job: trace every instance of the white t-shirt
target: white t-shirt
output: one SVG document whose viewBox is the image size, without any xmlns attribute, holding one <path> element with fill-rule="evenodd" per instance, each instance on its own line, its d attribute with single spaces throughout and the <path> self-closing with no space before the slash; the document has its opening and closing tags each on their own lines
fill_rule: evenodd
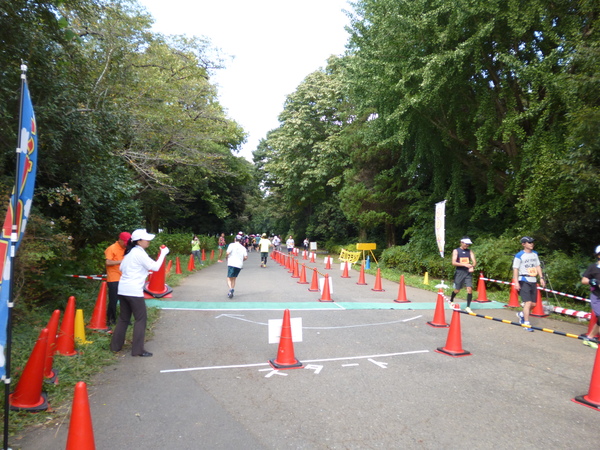
<svg viewBox="0 0 600 450">
<path fill-rule="evenodd" d="M 286 243 L 287 248 L 294 248 L 295 244 L 295 243 L 294 239 L 291 238 L 287 240 Z"/>
<path fill-rule="evenodd" d="M 122 274 L 118 287 L 118 294 L 121 295 L 136 297 L 143 297 L 143 288 L 147 277 L 150 270 L 155 271 L 160 269 L 162 262 L 156 261 L 149 257 L 145 250 L 141 246 L 136 246 L 125 256 L 120 265 L 120 269 Z"/>
<path fill-rule="evenodd" d="M 227 260 L 228 266 L 236 267 L 242 269 L 244 260 L 248 255 L 246 248 L 238 242 L 234 242 L 228 245 L 226 255 L 227 253 Z"/>
</svg>

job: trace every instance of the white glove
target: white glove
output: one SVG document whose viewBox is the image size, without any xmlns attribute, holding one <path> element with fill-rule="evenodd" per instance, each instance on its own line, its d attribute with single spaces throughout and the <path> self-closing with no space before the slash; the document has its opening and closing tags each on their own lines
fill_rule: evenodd
<svg viewBox="0 0 600 450">
<path fill-rule="evenodd" d="M 161 256 L 166 256 L 170 251 L 168 247 L 161 247 L 160 252 Z"/>
</svg>

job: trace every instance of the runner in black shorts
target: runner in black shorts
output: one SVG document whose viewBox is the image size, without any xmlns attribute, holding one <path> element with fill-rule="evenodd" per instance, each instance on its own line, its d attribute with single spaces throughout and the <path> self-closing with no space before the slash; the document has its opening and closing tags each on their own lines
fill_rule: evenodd
<svg viewBox="0 0 600 450">
<path fill-rule="evenodd" d="M 537 279 L 539 275 L 541 287 L 545 287 L 545 282 L 537 252 L 533 251 L 534 239 L 526 236 L 521 239 L 523 250 L 517 253 L 513 261 L 513 284 L 520 295 L 523 303 L 523 311 L 516 314 L 522 325 L 530 325 L 529 318 L 531 310 L 537 302 Z M 527 327 L 526 331 L 534 332 L 533 328 Z"/>
<path fill-rule="evenodd" d="M 467 293 L 467 306 L 464 310 L 472 314 L 470 306 L 472 299 L 472 275 L 476 264 L 475 253 L 469 248 L 472 243 L 472 241 L 466 236 L 461 239 L 460 246 L 452 251 L 452 265 L 456 267 L 454 278 L 453 291 L 451 295 L 450 303 L 451 307 L 455 308 L 454 300 L 455 296 L 459 293 L 462 287 L 466 287 Z"/>
</svg>

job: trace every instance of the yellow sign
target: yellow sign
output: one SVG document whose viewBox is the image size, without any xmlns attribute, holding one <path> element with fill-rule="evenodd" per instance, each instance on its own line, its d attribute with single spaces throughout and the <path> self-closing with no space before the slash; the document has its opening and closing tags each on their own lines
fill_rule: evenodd
<svg viewBox="0 0 600 450">
<path fill-rule="evenodd" d="M 357 250 L 364 250 L 362 251 L 369 250 L 375 250 L 376 248 L 376 243 L 357 243 Z"/>
</svg>

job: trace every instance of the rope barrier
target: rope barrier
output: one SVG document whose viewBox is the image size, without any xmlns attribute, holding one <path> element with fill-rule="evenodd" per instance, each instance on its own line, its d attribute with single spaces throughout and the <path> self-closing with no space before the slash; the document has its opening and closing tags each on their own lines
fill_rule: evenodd
<svg viewBox="0 0 600 450">
<path fill-rule="evenodd" d="M 549 329 L 536 327 L 529 325 L 522 324 L 508 320 L 496 318 L 491 316 L 487 316 L 479 314 L 466 312 L 467 311 L 458 310 L 460 313 L 486 319 L 500 322 L 517 326 L 524 328 L 531 328 L 531 329 L 545 332 L 575 339 L 584 340 L 588 340 L 581 336 Z"/>
</svg>

